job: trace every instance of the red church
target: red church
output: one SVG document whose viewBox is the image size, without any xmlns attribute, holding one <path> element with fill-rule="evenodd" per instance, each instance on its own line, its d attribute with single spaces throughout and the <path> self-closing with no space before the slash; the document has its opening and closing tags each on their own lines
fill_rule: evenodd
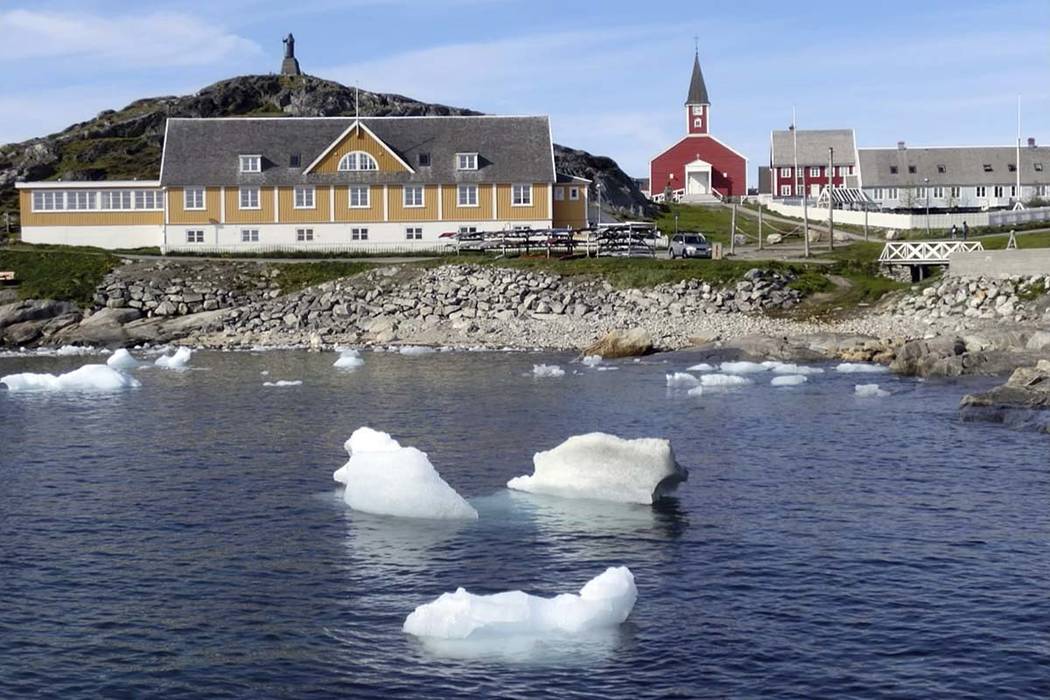
<svg viewBox="0 0 1050 700">
<path fill-rule="evenodd" d="M 688 95 L 685 103 L 686 136 L 650 161 L 650 191 L 654 197 L 670 190 L 684 203 L 714 203 L 725 197 L 746 195 L 747 158 L 710 135 L 710 103 L 697 52 L 694 61 Z"/>
</svg>

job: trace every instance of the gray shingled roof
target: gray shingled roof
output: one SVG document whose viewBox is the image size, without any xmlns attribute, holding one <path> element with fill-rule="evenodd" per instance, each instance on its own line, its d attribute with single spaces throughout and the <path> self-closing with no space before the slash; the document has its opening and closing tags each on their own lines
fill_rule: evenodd
<svg viewBox="0 0 1050 700">
<path fill-rule="evenodd" d="M 1010 185 L 1015 183 L 1017 173 L 1009 169 L 1015 165 L 1017 156 L 1016 147 L 953 147 L 860 149 L 859 154 L 864 187 L 904 187 L 922 185 L 924 178 L 929 178 L 929 184 L 937 186 L 966 185 Z M 1034 147 L 1022 146 L 1021 151 L 1021 180 L 1024 185 L 1050 184 L 1050 147 Z M 1036 163 L 1041 164 L 1042 171 L 1036 170 Z M 909 166 L 914 166 L 915 173 L 909 172 Z M 992 166 L 990 171 L 985 171 L 985 165 Z M 896 174 L 890 170 L 896 166 Z"/>
<path fill-rule="evenodd" d="M 828 148 L 833 146 L 835 165 L 856 165 L 856 149 L 853 129 L 830 129 L 828 130 L 798 130 L 797 134 L 799 166 L 826 165 L 828 161 Z M 791 130 L 772 131 L 772 144 L 771 163 L 773 167 L 792 166 L 794 162 L 793 138 Z"/>
<path fill-rule="evenodd" d="M 169 119 L 162 163 L 161 184 L 165 186 L 205 186 L 331 184 L 459 183 L 554 182 L 555 175 L 548 117 L 441 116 L 437 117 L 387 117 L 361 118 L 361 122 L 414 169 L 415 173 L 365 173 L 303 174 L 304 170 L 354 122 L 354 118 L 261 118 Z M 238 155 L 262 155 L 262 173 L 240 174 Z M 462 152 L 478 153 L 478 171 L 456 171 L 455 154 Z M 419 166 L 419 153 L 430 154 L 430 166 Z M 290 167 L 291 155 L 300 154 L 300 166 Z"/>
<path fill-rule="evenodd" d="M 709 98 L 706 86 L 700 66 L 697 52 L 694 58 L 694 62 L 687 99 L 684 105 L 705 104 L 710 104 Z"/>
</svg>

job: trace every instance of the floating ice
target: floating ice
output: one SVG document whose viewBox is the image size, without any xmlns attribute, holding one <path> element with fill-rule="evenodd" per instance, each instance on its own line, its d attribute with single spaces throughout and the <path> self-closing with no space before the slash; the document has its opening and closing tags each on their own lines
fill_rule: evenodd
<svg viewBox="0 0 1050 700">
<path fill-rule="evenodd" d="M 192 352 L 189 348 L 181 347 L 175 351 L 174 355 L 170 356 L 166 354 L 156 358 L 155 363 L 156 366 L 169 369 L 181 369 L 185 368 L 191 358 Z"/>
<path fill-rule="evenodd" d="M 881 389 L 878 384 L 873 383 L 871 384 L 865 384 L 855 385 L 855 395 L 859 397 L 881 397 L 888 396 L 891 392 Z"/>
<path fill-rule="evenodd" d="M 703 395 L 703 387 L 702 385 L 696 386 L 688 390 L 687 394 L 690 396 L 699 396 Z"/>
<path fill-rule="evenodd" d="M 667 388 L 689 388 L 698 386 L 701 381 L 691 374 L 680 372 L 670 372 L 665 375 Z"/>
<path fill-rule="evenodd" d="M 585 366 L 590 367 L 596 367 L 601 364 L 603 359 L 601 355 L 588 355 L 583 357 L 582 362 Z"/>
<path fill-rule="evenodd" d="M 695 365 L 694 365 L 687 368 L 688 371 L 703 372 L 707 372 L 714 371 L 715 367 L 707 363 L 700 363 Z"/>
<path fill-rule="evenodd" d="M 622 624 L 630 614 L 637 599 L 637 589 L 630 569 L 622 567 L 611 567 L 585 584 L 578 594 L 562 594 L 549 599 L 518 591 L 511 591 L 488 595 L 475 595 L 460 587 L 455 593 L 444 593 L 434 601 L 417 607 L 405 620 L 402 631 L 416 636 L 446 639 L 467 639 L 473 637 L 505 638 L 511 636 L 530 636 L 552 634 L 578 634 Z"/>
<path fill-rule="evenodd" d="M 537 377 L 563 377 L 566 372 L 557 365 L 537 364 L 533 366 L 533 375 Z"/>
<path fill-rule="evenodd" d="M 650 504 L 674 490 L 688 475 L 687 470 L 676 463 L 669 440 L 646 438 L 629 440 L 602 433 L 590 433 L 571 437 L 553 449 L 534 454 L 534 474 L 515 477 L 506 483 L 509 489 L 572 498 L 585 498 L 630 503 Z"/>
<path fill-rule="evenodd" d="M 122 348 L 117 350 L 107 359 L 106 364 L 110 367 L 118 370 L 133 369 L 139 366 L 139 361 L 135 358 L 125 349 Z"/>
<path fill-rule="evenodd" d="M 888 371 L 888 368 L 882 365 L 863 363 L 841 363 L 835 367 L 837 372 L 844 373 L 883 373 Z"/>
<path fill-rule="evenodd" d="M 732 374 L 705 374 L 700 379 L 702 386 L 717 387 L 725 387 L 749 385 L 753 383 L 750 379 Z"/>
<path fill-rule="evenodd" d="M 413 447 L 403 447 L 388 434 L 363 427 L 356 430 L 346 442 L 345 447 L 350 457 L 349 461 L 332 475 L 335 480 L 346 485 L 344 500 L 353 509 L 376 514 L 413 518 L 452 519 L 477 519 L 477 512 L 443 480 L 429 460 L 427 454 Z"/>
<path fill-rule="evenodd" d="M 57 356 L 79 356 L 91 354 L 98 354 L 100 351 L 91 346 L 85 346 L 63 345 L 53 352 Z"/>
<path fill-rule="evenodd" d="M 761 364 L 767 367 L 775 374 L 811 375 L 824 373 L 825 369 L 775 361 L 766 361 Z"/>
<path fill-rule="evenodd" d="M 722 362 L 719 367 L 723 373 L 732 374 L 746 374 L 763 372 L 767 371 L 769 367 L 761 363 L 746 361 L 737 361 L 735 362 Z"/>
<path fill-rule="evenodd" d="M 103 364 L 89 364 L 70 372 L 58 375 L 43 373 L 25 373 L 9 375 L 0 378 L 0 383 L 5 384 L 10 392 L 59 391 L 111 391 L 142 386 L 138 380 Z"/>
<path fill-rule="evenodd" d="M 435 352 L 434 348 L 423 346 L 406 345 L 398 347 L 398 352 L 403 355 L 412 356 L 416 356 L 434 353 Z"/>
<path fill-rule="evenodd" d="M 263 387 L 283 387 L 298 386 L 303 384 L 302 380 L 277 380 L 279 381 L 272 382 L 268 381 L 263 383 Z"/>
<path fill-rule="evenodd" d="M 776 386 L 796 386 L 807 382 L 808 380 L 807 376 L 800 374 L 786 374 L 774 377 L 771 381 L 771 385 Z"/>
<path fill-rule="evenodd" d="M 345 349 L 340 352 L 340 355 L 333 365 L 334 367 L 344 369 L 354 368 L 362 366 L 364 362 L 359 353 L 356 349 Z"/>
</svg>

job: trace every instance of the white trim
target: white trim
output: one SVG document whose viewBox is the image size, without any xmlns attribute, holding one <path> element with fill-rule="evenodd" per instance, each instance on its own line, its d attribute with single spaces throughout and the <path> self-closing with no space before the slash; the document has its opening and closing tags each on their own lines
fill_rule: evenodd
<svg viewBox="0 0 1050 700">
<path fill-rule="evenodd" d="M 548 209 L 547 215 L 553 220 L 553 191 L 554 185 L 548 185 L 547 199 Z"/>
<path fill-rule="evenodd" d="M 312 210 L 316 209 L 316 186 L 312 185 L 293 185 L 293 209 L 300 210 Z M 310 192 L 310 205 L 299 206 L 297 193 L 299 190 L 308 191 Z M 304 201 L 307 199 L 304 193 Z"/>
<path fill-rule="evenodd" d="M 511 207 L 530 207 L 534 205 L 533 187 L 533 183 L 511 183 Z M 528 188 L 528 203 L 515 203 L 515 188 L 517 187 L 521 188 L 526 187 Z"/>
<path fill-rule="evenodd" d="M 280 221 L 279 187 L 274 186 L 273 190 L 274 204 L 274 223 L 279 223 Z"/>
<path fill-rule="evenodd" d="M 166 159 L 166 148 L 169 142 L 168 139 L 168 130 L 170 123 L 170 118 L 164 122 L 165 124 L 162 147 L 162 154 L 158 182 L 163 181 L 164 168 Z"/>
<path fill-rule="evenodd" d="M 385 184 L 383 186 L 383 221 L 386 222 L 389 220 L 389 199 L 388 195 L 389 191 L 389 186 Z"/>
<path fill-rule="evenodd" d="M 443 207 L 442 186 L 439 184 L 437 187 L 437 206 L 438 210 L 437 214 L 437 218 L 440 222 L 443 218 Z"/>
<path fill-rule="evenodd" d="M 329 189 L 329 212 L 330 222 L 335 222 L 335 186 L 331 185 Z M 349 203 L 349 191 L 348 193 L 348 205 Z"/>
<path fill-rule="evenodd" d="M 220 220 L 222 223 L 226 223 L 226 204 L 225 197 L 226 187 L 221 185 L 220 190 Z"/>
<path fill-rule="evenodd" d="M 491 187 L 492 191 L 492 221 L 498 220 L 498 191 L 496 183 L 492 183 Z"/>
<path fill-rule="evenodd" d="M 371 190 L 371 186 L 358 184 L 347 185 L 348 209 L 367 209 L 371 208 L 371 198 L 370 194 Z M 353 196 L 352 191 L 356 188 L 364 189 L 365 193 L 365 204 L 353 204 Z"/>
<path fill-rule="evenodd" d="M 15 182 L 15 189 L 97 189 L 101 190 L 112 189 L 161 189 L 160 181 L 126 180 L 86 181 L 66 181 L 59 180 L 53 181 Z"/>
<path fill-rule="evenodd" d="M 415 170 L 410 166 L 392 149 L 380 139 L 359 119 L 355 119 L 320 155 L 303 170 L 303 174 L 308 174 L 351 133 L 354 128 L 359 126 L 387 151 L 394 159 L 406 168 L 409 172 L 414 174 Z M 325 117 L 321 119 L 346 119 L 346 117 Z M 399 120 L 407 117 L 395 117 Z"/>
<path fill-rule="evenodd" d="M 554 144 L 552 128 L 549 115 L 543 115 L 547 122 L 549 142 L 551 146 L 550 150 L 551 156 L 551 169 L 552 177 L 551 182 L 555 183 L 557 180 L 556 166 L 554 152 Z"/>
<path fill-rule="evenodd" d="M 360 150 L 354 150 L 343 154 L 337 164 L 336 172 L 379 172 L 378 162 L 376 157 L 366 151 Z M 343 168 L 342 165 L 351 155 L 355 156 L 355 163 L 358 167 L 352 168 Z M 362 160 L 361 156 L 364 156 L 368 159 L 364 162 L 368 162 L 375 167 L 364 168 L 360 167 Z"/>
<path fill-rule="evenodd" d="M 247 173 L 252 174 L 262 173 L 262 154 L 238 154 L 238 172 L 243 174 Z M 256 159 L 258 167 L 257 169 L 244 169 L 244 159 Z"/>
<path fill-rule="evenodd" d="M 479 158 L 477 152 L 458 152 L 455 154 L 456 162 L 456 171 L 478 171 L 478 162 Z M 473 167 L 461 167 L 460 164 L 462 157 L 472 157 L 473 163 Z"/>
</svg>

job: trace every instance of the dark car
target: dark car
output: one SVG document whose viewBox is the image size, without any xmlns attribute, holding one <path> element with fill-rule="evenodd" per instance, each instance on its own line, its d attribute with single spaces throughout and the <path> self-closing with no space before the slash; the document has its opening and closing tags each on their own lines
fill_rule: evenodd
<svg viewBox="0 0 1050 700">
<path fill-rule="evenodd" d="M 699 233 L 681 233 L 673 236 L 671 240 L 670 249 L 670 256 L 672 259 L 680 257 L 683 258 L 711 258 L 712 254 L 711 246 L 704 235 Z"/>
</svg>

